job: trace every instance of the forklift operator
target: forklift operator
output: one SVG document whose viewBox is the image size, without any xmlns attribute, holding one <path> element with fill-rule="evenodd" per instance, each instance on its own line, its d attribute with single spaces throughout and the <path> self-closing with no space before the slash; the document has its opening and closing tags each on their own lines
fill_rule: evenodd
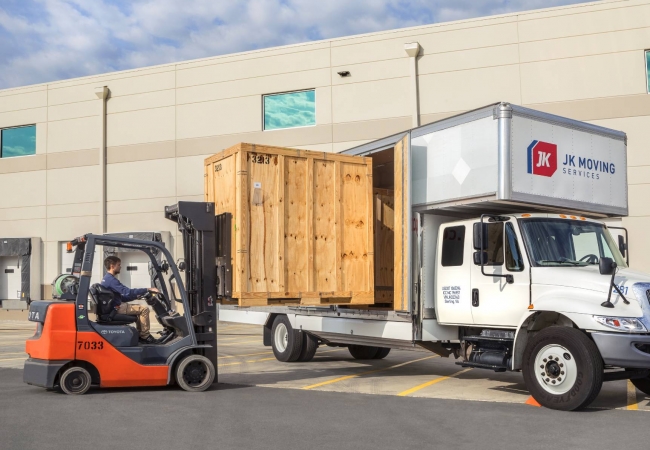
<svg viewBox="0 0 650 450">
<path fill-rule="evenodd" d="M 107 272 L 101 282 L 102 286 L 111 290 L 114 294 L 114 303 L 118 313 L 121 314 L 137 316 L 136 328 L 138 329 L 141 343 L 150 344 L 156 343 L 156 339 L 151 336 L 150 331 L 149 308 L 145 306 L 127 304 L 127 303 L 149 292 L 159 293 L 159 290 L 155 288 L 141 288 L 131 289 L 123 285 L 116 277 L 120 272 L 121 268 L 121 259 L 115 256 L 109 256 L 104 260 L 104 265 Z"/>
</svg>

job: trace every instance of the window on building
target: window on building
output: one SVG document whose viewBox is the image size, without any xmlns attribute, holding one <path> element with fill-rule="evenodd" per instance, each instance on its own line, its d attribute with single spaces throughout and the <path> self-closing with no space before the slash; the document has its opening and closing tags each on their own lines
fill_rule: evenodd
<svg viewBox="0 0 650 450">
<path fill-rule="evenodd" d="M 649 94 L 650 92 L 650 50 L 645 51 L 646 65 L 646 72 L 647 90 Z"/>
<path fill-rule="evenodd" d="M 445 228 L 443 235 L 442 250 L 441 263 L 443 267 L 456 266 L 462 266 L 463 264 L 465 226 L 453 226 Z"/>
<path fill-rule="evenodd" d="M 36 125 L 29 125 L 31 126 L 26 126 L 2 129 L 0 132 L 0 157 L 5 158 L 19 156 L 34 155 L 36 152 Z"/>
<path fill-rule="evenodd" d="M 315 113 L 315 90 L 311 90 L 265 95 L 263 96 L 264 118 L 264 130 L 271 130 L 297 127 L 312 126 L 316 124 Z"/>
</svg>

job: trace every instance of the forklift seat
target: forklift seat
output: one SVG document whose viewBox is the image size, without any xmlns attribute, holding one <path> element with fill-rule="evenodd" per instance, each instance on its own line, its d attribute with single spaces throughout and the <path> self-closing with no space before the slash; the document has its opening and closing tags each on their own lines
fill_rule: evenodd
<svg viewBox="0 0 650 450">
<path fill-rule="evenodd" d="M 117 314 L 113 306 L 114 292 L 97 283 L 91 286 L 89 290 L 90 297 L 96 305 L 97 316 L 96 323 L 104 325 L 125 325 L 137 322 L 137 316 L 121 314 Z"/>
</svg>

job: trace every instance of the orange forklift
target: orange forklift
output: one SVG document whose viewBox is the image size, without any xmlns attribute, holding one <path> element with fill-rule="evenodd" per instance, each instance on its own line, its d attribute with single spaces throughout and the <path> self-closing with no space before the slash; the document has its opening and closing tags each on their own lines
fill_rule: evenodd
<svg viewBox="0 0 650 450">
<path fill-rule="evenodd" d="M 92 385 L 103 387 L 131 387 L 177 385 L 187 391 L 204 391 L 217 381 L 216 364 L 217 358 L 216 265 L 216 228 L 222 217 L 215 217 L 213 204 L 200 202 L 180 202 L 165 208 L 165 217 L 177 223 L 184 244 L 184 259 L 176 265 L 169 251 L 161 242 L 132 239 L 107 235 L 86 234 L 68 243 L 68 252 L 75 251 L 72 273 L 59 276 L 52 285 L 58 299 L 30 302 L 29 320 L 37 323 L 36 334 L 26 341 L 27 360 L 24 367 L 24 383 L 49 389 L 60 388 L 65 394 L 85 394 Z M 99 284 L 91 285 L 93 271 L 103 271 L 103 267 L 93 267 L 93 255 L 101 246 L 144 252 L 150 258 L 149 271 L 153 284 L 161 293 L 149 293 L 143 297 L 152 308 L 163 330 L 156 344 L 139 344 L 137 330 L 131 325 L 137 317 L 117 314 L 113 302 L 113 293 Z M 89 308 L 95 309 L 94 320 L 89 319 Z M 183 305 L 177 312 L 176 303 Z"/>
</svg>

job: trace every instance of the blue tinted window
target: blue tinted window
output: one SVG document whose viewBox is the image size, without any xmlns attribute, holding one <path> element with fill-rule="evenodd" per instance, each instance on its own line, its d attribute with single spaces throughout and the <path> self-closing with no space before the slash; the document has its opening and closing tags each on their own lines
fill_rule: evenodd
<svg viewBox="0 0 650 450">
<path fill-rule="evenodd" d="M 264 129 L 269 130 L 285 128 L 309 126 L 315 125 L 315 90 L 309 90 L 303 91 L 269 95 L 264 95 Z"/>
<path fill-rule="evenodd" d="M 648 93 L 650 93 L 650 50 L 645 52 L 646 56 L 646 71 L 647 85 Z"/>
<path fill-rule="evenodd" d="M 36 152 L 36 126 L 34 125 L 21 127 L 2 129 L 0 134 L 1 150 L 0 157 L 4 158 L 17 156 L 34 155 Z"/>
</svg>

